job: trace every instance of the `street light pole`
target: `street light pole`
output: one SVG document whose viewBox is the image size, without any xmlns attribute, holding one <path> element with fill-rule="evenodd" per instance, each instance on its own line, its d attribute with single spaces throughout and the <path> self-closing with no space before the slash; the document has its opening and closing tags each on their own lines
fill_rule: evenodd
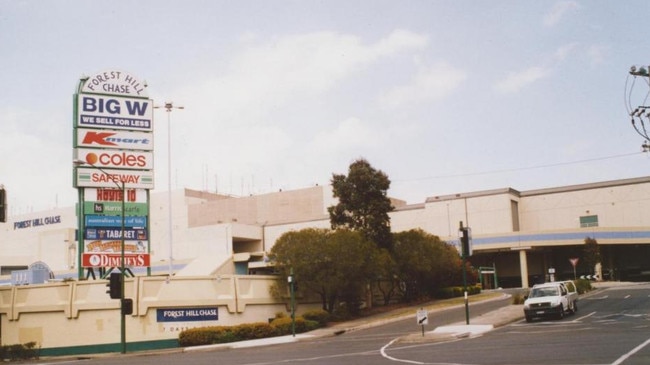
<svg viewBox="0 0 650 365">
<path fill-rule="evenodd" d="M 173 274 L 173 243 L 172 236 L 173 232 L 172 221 L 172 204 L 171 181 L 172 177 L 171 168 L 171 111 L 174 109 L 184 109 L 184 106 L 174 106 L 172 101 L 168 101 L 170 102 L 165 102 L 165 106 L 154 106 L 155 109 L 161 108 L 165 108 L 167 113 L 168 131 L 168 201 L 168 222 L 169 248 L 169 255 L 168 259 L 169 263 L 169 274 L 170 279 Z"/>
</svg>

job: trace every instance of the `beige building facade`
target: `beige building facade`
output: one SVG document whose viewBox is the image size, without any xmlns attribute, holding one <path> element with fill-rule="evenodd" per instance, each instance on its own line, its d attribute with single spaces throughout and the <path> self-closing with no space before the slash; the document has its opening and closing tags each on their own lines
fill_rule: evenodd
<svg viewBox="0 0 650 365">
<path fill-rule="evenodd" d="M 460 222 L 472 228 L 473 254 L 470 259 L 474 266 L 494 266 L 504 286 L 527 286 L 546 277 L 552 268 L 562 277 L 573 276 L 574 271 L 570 259 L 578 259 L 575 274 L 594 274 L 593 269 L 585 266 L 582 249 L 586 237 L 594 238 L 601 246 L 604 260 L 602 277 L 628 280 L 646 277 L 650 271 L 650 266 L 637 259 L 650 245 L 650 217 L 646 213 L 650 204 L 650 177 L 637 178 L 527 191 L 518 191 L 511 188 L 429 197 L 424 203 L 410 204 L 394 199 L 395 210 L 390 213 L 392 230 L 396 232 L 419 228 L 453 244 L 458 244 L 458 227 Z M 284 232 L 312 227 L 326 228 L 330 226 L 327 208 L 337 203 L 330 186 L 315 186 L 309 188 L 244 197 L 233 197 L 185 189 L 173 191 L 172 234 L 170 239 L 166 194 L 152 194 L 150 212 L 152 274 L 199 275 L 210 275 L 229 261 L 233 263 L 233 274 L 265 273 L 264 256 Z M 7 223 L 0 223 L 0 266 L 3 276 L 38 261 L 47 264 L 58 277 L 75 277 L 78 267 L 78 245 L 76 241 L 76 213 L 74 207 L 57 209 L 11 217 Z"/>
<path fill-rule="evenodd" d="M 152 194 L 150 208 L 150 234 L 152 265 L 149 271 L 133 269 L 137 277 L 128 279 L 126 293 L 134 302 L 134 313 L 127 317 L 129 349 L 139 349 L 174 346 L 180 329 L 201 324 L 224 325 L 265 320 L 288 307 L 286 298 L 272 298 L 269 289 L 277 280 L 265 257 L 283 233 L 304 228 L 326 228 L 330 226 L 327 208 L 337 203 L 330 186 L 315 186 L 310 188 L 244 197 L 233 197 L 185 189 L 173 191 L 171 237 L 166 193 Z M 395 210 L 390 213 L 392 230 L 396 232 L 421 229 L 457 246 L 459 222 L 472 228 L 473 255 L 468 260 L 479 270 L 490 268 L 487 275 L 498 276 L 498 283 L 491 277 L 484 281 L 486 286 L 525 287 L 550 279 L 551 273 L 556 280 L 572 279 L 577 276 L 598 274 L 600 279 L 621 280 L 650 280 L 650 218 L 647 213 L 650 203 L 650 177 L 637 178 L 527 191 L 509 188 L 431 197 L 417 205 L 393 199 Z M 0 223 L 0 282 L 0 332 L 3 345 L 35 341 L 48 354 L 114 351 L 117 345 L 116 333 L 119 326 L 119 303 L 106 295 L 105 280 L 84 280 L 91 277 L 90 272 L 78 270 L 77 217 L 74 206 L 11 217 L 7 223 Z M 51 270 L 53 279 L 46 283 L 33 285 L 12 285 L 12 271 L 44 266 Z M 218 312 L 218 318 L 200 318 L 204 322 L 175 323 L 164 318 L 164 313 L 178 313 Z M 602 258 L 600 267 L 587 266 L 584 251 L 586 237 L 596 239 Z M 64 339 L 56 333 L 61 326 L 71 329 L 75 335 Z M 84 330 L 93 329 L 94 336 L 87 336 Z"/>
</svg>

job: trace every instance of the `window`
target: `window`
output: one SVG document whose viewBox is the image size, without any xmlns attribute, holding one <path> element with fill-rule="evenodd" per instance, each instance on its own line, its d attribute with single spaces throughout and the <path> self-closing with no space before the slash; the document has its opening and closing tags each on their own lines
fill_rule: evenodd
<svg viewBox="0 0 650 365">
<path fill-rule="evenodd" d="M 518 203 L 517 201 L 511 200 L 511 211 L 512 221 L 513 231 L 516 232 L 520 230 L 519 213 L 518 207 Z"/>
<path fill-rule="evenodd" d="M 596 215 L 590 215 L 588 216 L 581 216 L 580 219 L 580 226 L 581 228 L 590 227 L 598 227 L 598 216 Z"/>
</svg>

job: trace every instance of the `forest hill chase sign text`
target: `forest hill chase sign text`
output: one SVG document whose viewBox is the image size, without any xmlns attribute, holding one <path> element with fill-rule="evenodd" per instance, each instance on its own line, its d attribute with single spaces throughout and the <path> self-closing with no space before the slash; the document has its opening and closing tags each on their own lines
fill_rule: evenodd
<svg viewBox="0 0 650 365">
<path fill-rule="evenodd" d="M 140 80 L 129 73 L 118 71 L 104 71 L 89 77 L 82 88 L 83 93 L 105 94 L 141 97 L 148 97 L 146 89 L 146 82 Z"/>
<path fill-rule="evenodd" d="M 33 219 L 14 222 L 14 230 L 47 225 L 61 223 L 61 217 L 60 215 L 54 216 L 41 218 L 37 218 Z"/>
</svg>

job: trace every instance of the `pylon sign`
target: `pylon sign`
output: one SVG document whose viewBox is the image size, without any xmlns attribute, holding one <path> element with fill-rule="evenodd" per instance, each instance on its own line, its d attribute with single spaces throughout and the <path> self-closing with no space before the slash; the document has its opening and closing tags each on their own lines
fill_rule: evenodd
<svg viewBox="0 0 650 365">
<path fill-rule="evenodd" d="M 79 190 L 79 208 L 78 257 L 80 277 L 84 268 L 116 266 L 116 253 L 124 248 L 127 266 L 149 266 L 149 190 L 154 188 L 153 100 L 149 99 L 145 82 L 128 72 L 109 70 L 81 78 L 73 100 L 73 155 L 75 160 L 73 186 Z M 104 195 L 119 196 L 119 201 L 111 198 L 109 203 L 98 202 L 97 193 L 100 189 Z M 143 191 L 144 199 L 131 199 L 137 191 Z M 105 194 L 111 191 L 115 194 Z"/>
</svg>

